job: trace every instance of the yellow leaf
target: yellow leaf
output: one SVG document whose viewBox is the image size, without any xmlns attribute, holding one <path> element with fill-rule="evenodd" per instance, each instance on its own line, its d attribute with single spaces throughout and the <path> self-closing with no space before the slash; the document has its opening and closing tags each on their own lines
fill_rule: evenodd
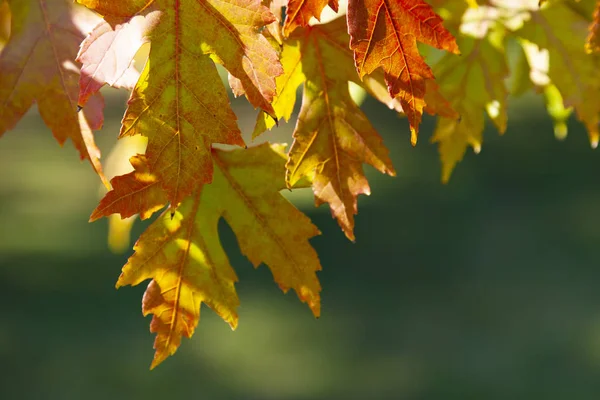
<svg viewBox="0 0 600 400">
<path fill-rule="evenodd" d="M 183 201 L 176 211 L 167 210 L 144 232 L 134 247 L 135 253 L 125 265 L 117 286 L 136 285 L 147 279 L 152 279 L 144 297 L 143 314 L 154 314 L 150 330 L 157 333 L 153 368 L 178 349 L 182 336 L 190 338 L 199 320 L 200 303 L 205 303 L 234 328 L 239 323 L 236 310 L 239 302 L 234 286 L 237 278 L 220 243 L 217 227 L 219 219 L 223 216 L 236 235 L 241 250 L 257 268 L 262 262 L 271 269 L 275 281 L 284 292 L 291 288 L 295 290 L 301 300 L 308 304 L 315 316 L 320 314 L 320 285 L 315 273 L 321 269 L 317 254 L 307 240 L 320 233 L 308 218 L 287 201 L 279 192 L 285 187 L 284 176 L 285 157 L 282 146 L 265 144 L 250 149 L 229 151 L 213 150 L 214 180 L 210 185 L 204 185 Z M 128 214 L 126 203 L 113 202 L 101 211 L 103 215 L 114 213 Z M 128 188 L 134 193 L 137 188 L 125 185 L 122 180 L 113 180 L 114 190 L 108 194 L 107 198 Z"/>
</svg>

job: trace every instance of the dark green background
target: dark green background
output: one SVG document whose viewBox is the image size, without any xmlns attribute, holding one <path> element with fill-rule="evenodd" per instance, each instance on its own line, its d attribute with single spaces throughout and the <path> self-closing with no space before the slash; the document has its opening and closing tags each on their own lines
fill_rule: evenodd
<svg viewBox="0 0 600 400">
<path fill-rule="evenodd" d="M 597 399 L 600 394 L 600 281 L 598 245 L 600 241 L 600 153 L 591 150 L 582 126 L 572 118 L 566 142 L 556 142 L 540 99 L 513 100 L 507 134 L 500 139 L 489 123 L 482 154 L 475 156 L 470 149 L 447 186 L 440 185 L 437 148 L 428 143 L 435 121 L 425 117 L 419 144 L 414 150 L 409 143 L 407 123 L 371 99 L 363 107 L 390 149 L 398 177 L 384 177 L 368 169 L 373 195 L 360 197 L 355 245 L 346 240 L 325 206 L 315 210 L 304 195 L 299 203 L 324 233 L 312 241 L 322 260 L 323 316 L 317 321 L 293 293 L 282 295 L 265 266 L 255 270 L 240 254 L 232 232 L 222 223 L 223 243 L 241 280 L 237 286 L 241 300 L 239 328 L 234 332 L 205 306 L 194 339 L 184 341 L 179 351 L 154 371 L 149 371 L 153 339 L 139 306 L 145 285 L 114 290 L 114 284 L 128 255 L 109 254 L 106 244 L 107 222 L 86 223 L 100 195 L 99 183 L 87 163 L 80 164 L 70 143 L 60 150 L 34 111 L 0 141 L 0 369 L 0 399 L 408 399 Z M 111 93 L 105 129 L 98 135 L 105 155 L 115 139 L 125 97 Z M 240 99 L 233 101 L 243 132 L 250 134 L 255 113 Z M 271 135 L 287 142 L 292 126 L 288 125 Z M 138 235 L 145 225 L 137 222 L 133 234 Z"/>
</svg>

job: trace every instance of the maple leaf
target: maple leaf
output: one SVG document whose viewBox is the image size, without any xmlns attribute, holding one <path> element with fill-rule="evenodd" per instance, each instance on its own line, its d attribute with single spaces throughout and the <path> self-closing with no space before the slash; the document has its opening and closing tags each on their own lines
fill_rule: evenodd
<svg viewBox="0 0 600 400">
<path fill-rule="evenodd" d="M 284 23 L 283 31 L 285 36 L 289 36 L 297 27 L 307 27 L 311 18 L 315 18 L 319 20 L 323 10 L 327 5 L 337 13 L 339 8 L 338 0 L 289 0 L 286 9 L 286 19 Z"/>
<path fill-rule="evenodd" d="M 109 185 L 104 177 L 99 159 L 101 154 L 95 144 L 92 131 L 102 128 L 104 100 L 99 95 L 95 96 L 88 106 L 78 113 L 77 101 L 79 69 L 74 62 L 79 44 L 85 36 L 87 27 L 96 23 L 100 19 L 82 7 L 71 5 L 68 0 L 18 0 L 9 3 L 12 16 L 10 37 L 0 55 L 0 135 L 13 128 L 34 103 L 37 104 L 40 115 L 59 143 L 63 145 L 70 138 L 82 158 L 88 159 L 104 183 Z"/>
<path fill-rule="evenodd" d="M 147 279 L 153 279 L 144 295 L 143 312 L 154 314 L 150 330 L 156 333 L 154 367 L 177 350 L 182 336 L 191 337 L 199 319 L 200 303 L 206 303 L 235 329 L 239 320 L 236 311 L 239 301 L 233 285 L 237 278 L 220 243 L 217 228 L 219 219 L 223 217 L 235 232 L 241 250 L 257 268 L 263 262 L 270 268 L 277 283 L 284 292 L 293 287 L 301 300 L 308 304 L 315 316 L 320 314 L 320 286 L 315 272 L 321 269 L 317 254 L 307 240 L 320 233 L 308 218 L 287 201 L 279 192 L 285 187 L 284 176 L 285 155 L 283 151 L 284 145 L 270 145 L 265 143 L 256 147 L 231 151 L 213 150 L 215 170 L 213 183 L 201 187 L 191 196 L 187 197 L 172 215 L 168 209 L 144 232 L 134 247 L 135 252 L 124 267 L 116 286 L 136 285 Z M 94 213 L 96 217 L 117 213 L 124 217 L 136 212 L 151 213 L 155 205 L 123 201 L 123 198 L 135 199 L 140 187 L 131 184 L 137 178 L 144 192 L 153 190 L 143 163 L 138 163 L 135 172 L 112 180 L 114 190 L 108 193 Z M 129 190 L 130 196 L 122 195 Z M 155 204 L 161 203 L 157 196 Z"/>
<path fill-rule="evenodd" d="M 433 136 L 431 141 L 439 143 L 439 150 L 442 163 L 442 181 L 447 182 L 455 165 L 462 159 L 466 150 L 470 144 L 478 154 L 482 143 L 482 135 L 485 123 L 484 114 L 486 110 L 501 134 L 505 131 L 507 118 L 506 103 L 508 92 L 504 84 L 504 80 L 508 74 L 508 68 L 503 50 L 495 46 L 486 38 L 481 39 L 463 36 L 458 40 L 463 53 L 461 57 L 446 55 L 435 65 L 435 72 L 444 95 L 451 99 L 452 105 L 461 118 L 439 117 Z"/>
<path fill-rule="evenodd" d="M 361 194 L 370 194 L 370 189 L 362 168 L 362 163 L 368 163 L 383 173 L 395 175 L 391 161 L 380 137 L 360 109 L 349 96 L 348 81 L 354 81 L 373 94 L 376 80 L 369 81 L 370 87 L 360 81 L 353 66 L 352 53 L 347 47 L 348 40 L 345 19 L 339 18 L 326 24 L 296 30 L 284 43 L 281 59 L 285 73 L 277 79 L 279 94 L 272 103 L 278 118 L 289 119 L 294 107 L 297 87 L 303 82 L 304 86 L 302 105 L 294 133 L 294 141 L 288 155 L 286 179 L 291 188 L 303 178 L 309 178 L 312 182 L 316 206 L 328 202 L 332 213 L 348 238 L 354 240 L 354 216 L 357 212 L 357 197 Z M 273 124 L 264 113 L 259 115 L 254 133 L 255 137 Z M 395 106 L 391 98 L 379 95 L 382 101 L 389 101 L 389 106 Z"/>
<path fill-rule="evenodd" d="M 565 108 L 573 107 L 577 116 L 586 126 L 592 147 L 597 147 L 600 136 L 598 128 L 600 109 L 600 103 L 597 99 L 600 88 L 600 77 L 598 73 L 600 66 L 600 54 L 587 54 L 583 45 L 588 35 L 588 20 L 563 2 L 549 2 L 543 9 L 531 11 L 531 19 L 519 30 L 515 34 L 538 46 L 542 50 L 547 51 L 548 63 L 547 75 L 549 82 L 555 85 L 563 99 Z"/>
<path fill-rule="evenodd" d="M 354 50 L 355 66 L 361 78 L 381 67 L 384 71 L 390 95 L 394 98 L 398 97 L 410 123 L 412 144 L 416 144 L 419 125 L 425 105 L 426 80 L 435 79 L 432 71 L 418 52 L 417 41 L 458 54 L 459 49 L 452 34 L 442 26 L 442 20 L 424 0 L 399 0 L 390 2 L 382 0 L 350 0 L 348 6 L 347 23 L 350 36 L 350 47 Z"/>
<path fill-rule="evenodd" d="M 173 207 L 177 205 L 187 196 L 212 179 L 211 144 L 218 143 L 244 146 L 228 97 L 212 60 L 219 62 L 237 79 L 250 102 L 268 112 L 273 113 L 271 103 L 275 90 L 275 77 L 282 73 L 276 52 L 259 30 L 275 20 L 271 12 L 257 0 L 233 0 L 227 1 L 205 0 L 156 0 L 152 2 L 138 1 L 136 5 L 120 2 L 107 3 L 96 0 L 78 0 L 83 4 L 105 15 L 112 30 L 104 22 L 103 34 L 92 38 L 88 48 L 92 51 L 101 47 L 92 44 L 108 35 L 114 39 L 108 49 L 122 49 L 129 40 L 130 34 L 118 34 L 118 31 L 129 32 L 133 29 L 140 33 L 134 43 L 151 42 L 151 48 L 148 60 L 129 101 L 120 136 L 140 134 L 149 137 L 146 158 L 151 173 L 156 175 Z M 136 49 L 129 49 L 116 71 L 108 61 L 96 69 L 96 77 L 119 76 L 125 72 Z M 110 22 L 118 17 L 130 18 L 125 23 L 121 18 L 118 25 Z M 105 56 L 112 60 L 112 53 Z"/>
</svg>

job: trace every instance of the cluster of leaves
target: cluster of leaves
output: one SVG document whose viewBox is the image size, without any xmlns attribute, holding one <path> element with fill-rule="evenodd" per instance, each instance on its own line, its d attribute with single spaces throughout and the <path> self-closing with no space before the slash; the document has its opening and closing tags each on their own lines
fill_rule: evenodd
<svg viewBox="0 0 600 400">
<path fill-rule="evenodd" d="M 362 166 L 366 163 L 389 175 L 396 174 L 381 138 L 349 94 L 350 81 L 409 120 L 411 143 L 416 144 L 423 111 L 439 116 L 432 141 L 439 143 L 444 182 L 469 145 L 479 152 L 486 112 L 501 133 L 506 129 L 509 67 L 506 52 L 508 42 L 517 43 L 518 64 L 512 75 L 514 95 L 533 89 L 544 94 L 558 135 L 566 135 L 565 121 L 573 110 L 587 128 L 594 148 L 598 142 L 599 95 L 600 5 L 591 0 L 428 0 L 349 0 L 346 14 L 323 24 L 317 22 L 325 8 L 339 9 L 338 0 L 78 0 L 79 6 L 68 0 L 0 0 L 0 135 L 13 127 L 34 102 L 47 125 L 61 144 L 70 138 L 83 159 L 88 159 L 108 190 L 90 220 L 117 213 L 123 218 L 139 215 L 143 220 L 165 208 L 139 239 L 116 285 L 135 285 L 150 279 L 143 301 L 143 314 L 152 314 L 151 331 L 156 333 L 154 367 L 176 351 L 183 336 L 190 337 L 198 323 L 201 303 L 205 303 L 234 328 L 238 325 L 236 276 L 220 243 L 216 225 L 222 216 L 235 232 L 241 249 L 255 267 L 266 263 L 283 292 L 292 288 L 317 317 L 320 311 L 319 259 L 308 240 L 320 233 L 310 220 L 280 195 L 280 190 L 312 186 L 316 205 L 327 203 L 346 236 L 352 241 L 358 195 L 371 193 Z M 145 151 L 130 158 L 133 171 L 106 181 L 92 133 L 103 125 L 103 101 L 99 89 L 106 84 L 132 91 L 118 137 L 140 135 L 148 139 Z M 231 90 L 259 109 L 253 138 L 292 116 L 298 88 L 302 85 L 302 100 L 291 147 L 267 143 L 247 148 L 215 64 L 228 70 Z M 141 73 L 133 66 L 134 57 L 144 43 L 150 43 L 150 52 Z M 227 151 L 216 145 L 231 145 L 239 148 Z"/>
</svg>

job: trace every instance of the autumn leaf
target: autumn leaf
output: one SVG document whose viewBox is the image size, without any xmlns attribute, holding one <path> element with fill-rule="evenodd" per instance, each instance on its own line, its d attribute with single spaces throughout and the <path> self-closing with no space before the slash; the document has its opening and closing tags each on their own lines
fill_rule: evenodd
<svg viewBox="0 0 600 400">
<path fill-rule="evenodd" d="M 132 34 L 118 34 L 118 30 L 124 32 L 139 31 L 134 43 L 151 42 L 151 48 L 148 60 L 129 101 L 120 135 L 124 136 L 140 134 L 149 137 L 146 158 L 150 172 L 157 177 L 174 207 L 205 183 L 212 181 L 211 145 L 217 143 L 245 146 L 225 91 L 213 61 L 221 62 L 240 83 L 248 99 L 253 105 L 273 114 L 271 103 L 275 90 L 275 78 L 282 73 L 276 52 L 259 30 L 275 20 L 270 11 L 257 0 L 235 0 L 227 1 L 205 0 L 157 0 L 149 4 L 143 1 L 136 3 L 140 10 L 129 3 L 117 2 L 110 4 L 94 0 L 78 0 L 83 4 L 93 8 L 107 16 L 107 23 L 117 17 L 129 17 L 128 21 L 110 25 L 112 31 L 104 27 L 104 34 L 96 36 L 94 41 L 103 40 L 106 35 L 114 39 L 109 49 L 120 49 L 127 45 Z M 116 71 L 109 62 L 96 70 L 96 76 L 119 76 L 125 72 L 136 49 L 126 52 Z M 111 60 L 112 55 L 105 55 L 106 60 Z M 103 47 L 90 45 L 89 49 Z"/>
<path fill-rule="evenodd" d="M 80 42 L 85 36 L 87 30 L 100 20 L 92 13 L 78 6 L 71 5 L 68 0 L 21 0 L 9 2 L 11 14 L 11 35 L 0 56 L 0 135 L 13 128 L 34 103 L 37 104 L 40 115 L 59 143 L 63 145 L 70 138 L 82 158 L 88 160 L 107 186 L 99 159 L 101 153 L 95 144 L 92 131 L 102 128 L 104 100 L 98 95 L 79 113 L 77 103 L 79 68 L 74 62 Z"/>
<path fill-rule="evenodd" d="M 439 150 L 442 163 L 442 181 L 447 182 L 455 165 L 462 159 L 468 146 L 472 147 L 477 154 L 481 148 L 486 111 L 501 134 L 505 131 L 507 118 L 506 105 L 508 92 L 505 87 L 504 80 L 508 74 L 508 68 L 503 51 L 484 38 L 480 39 L 464 36 L 458 41 L 464 55 L 460 57 L 449 55 L 442 58 L 435 66 L 435 72 L 442 91 L 450 100 L 453 107 L 461 118 L 439 117 L 432 141 L 439 143 Z"/>
<path fill-rule="evenodd" d="M 353 50 L 356 68 L 361 78 L 381 67 L 384 71 L 390 95 L 394 98 L 398 98 L 409 120 L 411 131 L 411 142 L 416 145 L 418 130 L 425 104 L 426 80 L 435 79 L 431 69 L 419 54 L 416 41 L 457 54 L 459 50 L 454 38 L 450 32 L 443 27 L 442 20 L 424 0 L 401 0 L 390 2 L 379 0 L 350 0 L 348 6 L 347 23 L 350 36 L 350 46 Z"/>
<path fill-rule="evenodd" d="M 588 20 L 563 2 L 549 2 L 545 7 L 539 10 L 531 11 L 531 19 L 519 30 L 515 34 L 538 46 L 542 50 L 547 52 L 548 64 L 547 76 L 551 84 L 555 85 L 563 99 L 565 108 L 573 107 L 577 116 L 586 126 L 592 147 L 597 147 L 600 136 L 598 128 L 600 109 L 600 103 L 597 99 L 600 88 L 600 54 L 589 54 L 585 51 L 584 44 L 588 35 Z"/>
<path fill-rule="evenodd" d="M 320 314 L 320 286 L 315 272 L 321 269 L 317 254 L 307 240 L 320 233 L 306 216 L 291 205 L 279 192 L 285 187 L 283 146 L 264 144 L 245 150 L 213 150 L 215 170 L 213 183 L 203 186 L 183 201 L 174 214 L 167 210 L 144 232 L 135 246 L 135 252 L 124 267 L 116 286 L 136 285 L 147 279 L 152 279 L 144 297 L 143 306 L 144 315 L 152 313 L 151 331 L 157 333 L 153 368 L 178 349 L 182 336 L 191 337 L 199 319 L 200 304 L 204 302 L 235 329 L 238 322 L 237 308 L 239 302 L 234 286 L 237 278 L 220 243 L 217 227 L 222 216 L 235 232 L 241 250 L 257 268 L 263 262 L 270 268 L 277 283 L 284 292 L 293 287 L 301 300 L 308 304 L 315 316 Z M 140 173 L 144 168 L 136 165 L 136 172 L 127 179 L 115 178 L 112 182 L 115 189 L 107 194 L 106 200 L 128 190 L 134 195 L 138 188 L 131 185 L 131 180 L 140 177 L 143 184 L 148 177 Z M 99 206 L 97 216 L 118 213 L 126 217 L 136 205 L 121 201 L 110 201 L 107 206 Z"/>
<path fill-rule="evenodd" d="M 352 53 L 347 47 L 348 39 L 344 18 L 339 18 L 326 24 L 296 30 L 285 42 L 281 58 L 285 73 L 277 79 L 279 94 L 273 103 L 278 118 L 289 119 L 294 107 L 297 87 L 303 82 L 304 86 L 302 106 L 294 134 L 294 141 L 288 156 L 286 180 L 291 188 L 304 177 L 312 181 L 316 205 L 328 203 L 332 213 L 349 239 L 354 240 L 354 216 L 357 212 L 357 197 L 361 194 L 370 194 L 370 188 L 362 168 L 362 163 L 368 163 L 383 173 L 396 175 L 381 139 L 360 109 L 350 97 L 348 82 L 355 81 L 373 94 L 372 88 L 360 82 L 352 63 Z M 267 115 L 258 115 L 254 137 L 273 125 Z"/>
<path fill-rule="evenodd" d="M 285 36 L 289 36 L 297 27 L 307 27 L 311 18 L 315 18 L 319 21 L 323 9 L 328 5 L 337 13 L 339 8 L 338 0 L 289 0 L 286 9 L 286 18 L 283 29 Z"/>
</svg>

